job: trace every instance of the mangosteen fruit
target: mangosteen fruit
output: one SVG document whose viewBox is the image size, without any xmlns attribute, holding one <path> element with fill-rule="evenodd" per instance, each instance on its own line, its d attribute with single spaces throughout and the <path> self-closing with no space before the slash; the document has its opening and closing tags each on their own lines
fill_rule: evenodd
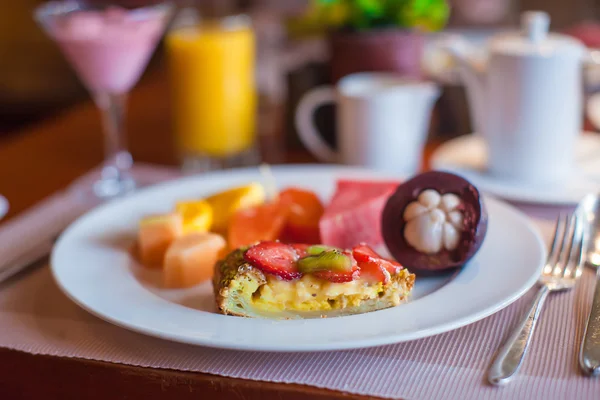
<svg viewBox="0 0 600 400">
<path fill-rule="evenodd" d="M 413 272 L 427 274 L 449 270 L 461 267 L 471 259 L 481 247 L 487 231 L 488 219 L 484 201 L 476 187 L 462 177 L 450 173 L 438 171 L 431 171 L 417 175 L 400 185 L 387 201 L 382 214 L 382 236 L 391 255 L 401 264 Z"/>
</svg>

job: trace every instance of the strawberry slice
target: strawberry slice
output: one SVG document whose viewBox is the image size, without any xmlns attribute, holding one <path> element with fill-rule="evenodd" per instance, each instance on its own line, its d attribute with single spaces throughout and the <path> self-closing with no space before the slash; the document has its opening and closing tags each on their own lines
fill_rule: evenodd
<svg viewBox="0 0 600 400">
<path fill-rule="evenodd" d="M 289 245 L 297 252 L 298 258 L 300 258 L 305 257 L 309 255 L 307 251 L 308 247 L 312 246 L 308 244 L 293 243 Z"/>
<path fill-rule="evenodd" d="M 380 260 L 361 261 L 358 264 L 360 268 L 360 277 L 372 282 L 382 282 L 386 285 L 391 280 L 390 273 L 385 266 L 385 261 L 380 259 Z"/>
<path fill-rule="evenodd" d="M 351 270 L 346 272 L 332 271 L 323 271 L 315 272 L 313 275 L 321 279 L 327 280 L 331 282 L 337 283 L 341 283 L 350 282 L 354 280 L 359 278 L 360 274 L 360 270 L 358 265 L 356 261 L 352 256 L 351 252 L 345 251 L 344 253 L 350 257 L 352 261 L 352 266 Z"/>
<path fill-rule="evenodd" d="M 380 265 L 390 274 L 394 274 L 399 272 L 403 268 L 398 262 L 391 260 L 385 259 L 375 252 L 372 248 L 365 244 L 361 243 L 353 248 L 352 252 L 353 256 L 357 261 L 362 269 L 362 263 L 376 263 Z M 367 268 L 373 270 L 372 267 L 367 266 Z"/>
<path fill-rule="evenodd" d="M 341 283 L 350 282 L 356 279 L 360 276 L 360 270 L 357 268 L 349 272 L 345 272 L 323 271 L 315 272 L 313 275 L 321 279 L 327 280 L 334 283 Z"/>
<path fill-rule="evenodd" d="M 364 243 L 361 243 L 353 248 L 352 251 L 354 258 L 358 261 L 368 261 L 373 258 L 381 258 L 381 256 L 374 251 L 371 247 Z"/>
<path fill-rule="evenodd" d="M 295 249 L 290 245 L 278 242 L 268 241 L 263 241 L 249 248 L 244 255 L 244 259 L 253 266 L 259 269 L 265 273 L 275 275 L 284 280 L 292 280 L 300 278 L 303 274 L 297 268 L 296 263 L 299 257 Z"/>
</svg>

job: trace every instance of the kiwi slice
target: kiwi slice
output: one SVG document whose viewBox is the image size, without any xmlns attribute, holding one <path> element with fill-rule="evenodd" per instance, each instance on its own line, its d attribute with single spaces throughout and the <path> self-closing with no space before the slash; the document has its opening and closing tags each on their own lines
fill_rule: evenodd
<svg viewBox="0 0 600 400">
<path fill-rule="evenodd" d="M 326 251 L 335 250 L 339 250 L 334 247 L 329 246 L 325 245 L 312 245 L 307 248 L 306 251 L 309 255 L 314 256 L 318 255 Z"/>
<path fill-rule="evenodd" d="M 349 256 L 336 249 L 332 250 L 322 251 L 316 255 L 312 255 L 299 259 L 297 265 L 300 272 L 305 273 L 312 273 L 320 271 L 327 271 L 346 272 L 352 270 L 352 261 Z"/>
</svg>

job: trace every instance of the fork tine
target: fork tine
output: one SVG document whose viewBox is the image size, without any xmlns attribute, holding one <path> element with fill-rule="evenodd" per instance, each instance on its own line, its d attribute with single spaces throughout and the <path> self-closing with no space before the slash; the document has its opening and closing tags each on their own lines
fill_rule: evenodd
<svg viewBox="0 0 600 400">
<path fill-rule="evenodd" d="M 565 252 L 565 248 L 568 244 L 569 240 L 570 222 L 569 214 L 564 215 L 564 228 L 562 231 L 562 236 L 560 240 L 560 245 L 555 258 L 556 258 L 551 273 L 554 276 L 560 276 L 563 272 L 566 267 L 568 261 L 568 257 L 564 262 L 562 259 L 567 258 L 569 253 L 570 252 Z"/>
<path fill-rule="evenodd" d="M 573 248 L 579 245 L 576 242 L 578 235 L 578 219 L 575 213 L 570 215 L 568 226 L 565 232 L 564 238 L 563 240 L 568 242 L 568 250 L 563 253 L 564 260 L 562 264 L 562 269 L 561 274 L 562 278 L 567 276 L 567 272 L 571 272 L 571 269 L 575 270 L 576 264 L 571 268 L 570 267 L 572 263 L 574 254 L 573 253 Z"/>
<path fill-rule="evenodd" d="M 554 251 L 555 251 L 558 238 L 558 233 L 560 228 L 562 216 L 562 214 L 559 214 L 556 220 L 554 234 L 551 247 L 550 248 L 548 257 L 548 261 L 550 261 L 550 256 L 554 255 Z"/>
<path fill-rule="evenodd" d="M 553 267 L 556 263 L 557 254 L 556 250 L 561 224 L 562 214 L 559 214 L 556 220 L 555 226 L 554 233 L 551 246 L 548 252 L 547 260 L 544 269 L 544 274 L 551 274 Z"/>
</svg>

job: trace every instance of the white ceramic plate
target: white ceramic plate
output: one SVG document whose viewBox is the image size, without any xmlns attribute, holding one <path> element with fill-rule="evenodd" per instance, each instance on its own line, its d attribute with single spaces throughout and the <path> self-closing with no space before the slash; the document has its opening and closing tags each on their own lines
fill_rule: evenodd
<svg viewBox="0 0 600 400">
<path fill-rule="evenodd" d="M 412 302 L 393 308 L 360 315 L 323 319 L 276 321 L 228 316 L 216 314 L 210 282 L 185 290 L 165 290 L 160 288 L 158 277 L 134 262 L 128 252 L 134 238 L 138 221 L 145 214 L 170 210 L 176 200 L 207 195 L 223 189 L 261 178 L 256 169 L 243 169 L 186 178 L 143 190 L 127 198 L 107 204 L 82 217 L 66 230 L 55 247 L 51 261 L 54 276 L 61 289 L 80 306 L 104 320 L 137 332 L 179 342 L 222 348 L 263 351 L 308 351 L 346 349 L 380 345 L 416 339 L 455 329 L 483 318 L 505 307 L 518 298 L 532 286 L 540 273 L 545 252 L 541 237 L 525 216 L 509 206 L 493 199 L 486 199 L 490 218 L 488 233 L 480 252 L 461 272 L 434 278 L 417 278 Z M 374 177 L 373 173 L 361 170 L 330 166 L 290 166 L 273 168 L 279 187 L 292 185 L 313 189 L 324 199 L 331 197 L 336 177 Z"/>
<path fill-rule="evenodd" d="M 593 133 L 584 133 L 579 138 L 576 149 L 576 156 L 577 170 L 572 178 L 560 183 L 547 185 L 535 185 L 499 179 L 487 173 L 487 151 L 485 143 L 482 137 L 475 135 L 466 135 L 450 140 L 439 147 L 432 156 L 431 163 L 432 168 L 447 171 L 463 176 L 474 184 L 482 191 L 511 201 L 549 205 L 573 205 L 579 202 L 586 194 L 597 192 L 600 188 L 600 135 Z"/>
</svg>

